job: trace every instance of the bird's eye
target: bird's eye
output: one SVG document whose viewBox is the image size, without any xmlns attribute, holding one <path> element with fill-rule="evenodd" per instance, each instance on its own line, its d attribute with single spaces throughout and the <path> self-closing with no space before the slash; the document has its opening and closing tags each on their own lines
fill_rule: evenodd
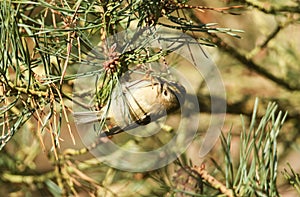
<svg viewBox="0 0 300 197">
<path fill-rule="evenodd" d="M 166 90 L 163 91 L 164 96 L 168 96 L 168 91 Z"/>
</svg>

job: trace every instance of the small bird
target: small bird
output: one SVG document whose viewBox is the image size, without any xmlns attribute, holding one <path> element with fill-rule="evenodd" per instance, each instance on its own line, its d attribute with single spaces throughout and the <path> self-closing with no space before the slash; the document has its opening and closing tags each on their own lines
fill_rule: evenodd
<svg viewBox="0 0 300 197">
<path fill-rule="evenodd" d="M 146 78 L 129 82 L 122 83 L 115 86 L 112 92 L 111 98 L 107 105 L 103 107 L 100 111 L 80 112 L 74 113 L 77 120 L 76 124 L 85 124 L 97 122 L 103 118 L 103 114 L 107 112 L 106 119 L 107 125 L 114 125 L 109 130 L 101 133 L 100 136 L 109 136 L 128 130 L 138 127 L 140 125 L 146 125 L 162 117 L 179 109 L 184 103 L 186 92 L 185 88 L 179 83 L 169 81 L 160 77 L 154 77 L 150 78 Z"/>
</svg>

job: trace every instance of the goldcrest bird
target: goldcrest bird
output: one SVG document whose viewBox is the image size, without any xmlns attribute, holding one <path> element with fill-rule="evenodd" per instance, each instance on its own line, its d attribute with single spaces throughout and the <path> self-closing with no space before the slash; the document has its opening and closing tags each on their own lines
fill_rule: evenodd
<svg viewBox="0 0 300 197">
<path fill-rule="evenodd" d="M 77 119 L 77 124 L 85 124 L 95 122 L 104 117 L 103 114 L 107 111 L 106 120 L 108 125 L 114 125 L 109 131 L 105 132 L 105 136 L 109 135 L 113 135 L 117 133 L 135 128 L 141 125 L 145 125 L 179 109 L 182 104 L 184 103 L 186 92 L 185 88 L 180 84 L 175 82 L 171 82 L 159 77 L 153 77 L 151 78 L 141 79 L 116 85 L 116 86 L 113 90 L 109 104 L 101 109 L 100 111 L 83 113 L 76 113 L 75 116 Z"/>
</svg>

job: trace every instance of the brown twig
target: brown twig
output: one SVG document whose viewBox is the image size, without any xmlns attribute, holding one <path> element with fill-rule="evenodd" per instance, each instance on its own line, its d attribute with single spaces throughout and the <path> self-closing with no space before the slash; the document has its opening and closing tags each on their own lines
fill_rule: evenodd
<svg viewBox="0 0 300 197">
<path fill-rule="evenodd" d="M 264 68 L 256 63 L 250 58 L 249 58 L 244 54 L 243 54 L 235 48 L 231 46 L 221 39 L 219 36 L 215 35 L 210 35 L 213 37 L 213 41 L 215 45 L 219 47 L 220 49 L 236 59 L 249 69 L 254 71 L 263 76 L 274 82 L 278 85 L 288 90 L 300 90 L 300 86 L 295 86 L 289 83 L 285 80 L 281 78 L 276 77 L 276 76 L 269 72 Z"/>
<path fill-rule="evenodd" d="M 196 9 L 202 12 L 204 12 L 206 10 L 214 11 L 222 13 L 231 14 L 236 14 L 231 12 L 230 11 L 230 10 L 237 9 L 245 7 L 241 5 L 231 6 L 223 7 L 213 8 L 215 7 L 200 6 L 196 6 L 185 4 L 180 3 L 176 3 L 175 5 L 177 9 Z"/>
<path fill-rule="evenodd" d="M 274 82 L 278 85 L 288 90 L 295 90 L 299 91 L 300 90 L 300 86 L 291 84 L 287 81 L 274 75 L 271 73 L 266 69 L 260 65 L 254 62 L 252 58 L 252 54 L 256 52 L 255 50 L 248 54 L 243 54 L 242 52 L 238 51 L 238 49 L 230 45 L 221 38 L 216 34 L 210 33 L 208 33 L 211 38 L 213 44 L 223 51 L 227 54 L 231 56 L 240 62 L 249 69 L 252 70 L 268 79 Z M 292 23 L 294 21 L 289 21 L 285 23 L 280 25 L 269 35 L 265 41 L 260 47 L 261 49 L 267 45 L 270 41 L 272 39 L 285 27 Z M 197 22 L 201 24 L 202 24 L 202 22 L 198 17 L 193 14 L 195 13 L 190 12 L 190 17 Z"/>
<path fill-rule="evenodd" d="M 202 164 L 201 166 L 196 166 L 192 167 L 192 171 L 193 170 L 199 174 L 201 178 L 211 185 L 213 187 L 216 189 L 218 189 L 220 192 L 228 197 L 233 197 L 234 195 L 232 190 L 228 188 L 215 178 L 208 173 L 205 169 L 205 165 Z"/>
<path fill-rule="evenodd" d="M 243 2 L 249 6 L 256 8 L 261 11 L 268 14 L 276 14 L 282 12 L 296 13 L 300 13 L 300 9 L 299 5 L 297 6 L 284 6 L 286 5 L 279 6 L 271 5 L 269 6 L 265 6 L 267 5 L 266 3 L 255 0 L 243 0 Z"/>
</svg>

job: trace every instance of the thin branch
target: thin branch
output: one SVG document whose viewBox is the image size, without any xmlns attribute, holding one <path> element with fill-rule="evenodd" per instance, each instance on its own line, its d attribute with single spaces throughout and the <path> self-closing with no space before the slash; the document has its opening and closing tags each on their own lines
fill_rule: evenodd
<svg viewBox="0 0 300 197">
<path fill-rule="evenodd" d="M 30 184 L 40 182 L 38 183 L 43 183 L 47 180 L 51 179 L 55 177 L 55 175 L 52 170 L 49 172 L 44 174 L 38 175 L 21 175 L 13 174 L 9 172 L 4 172 L 0 174 L 0 179 L 6 181 L 8 181 L 12 183 L 23 183 Z"/>
<path fill-rule="evenodd" d="M 289 25 L 295 22 L 294 20 L 288 20 L 285 22 L 277 25 L 275 29 L 267 36 L 266 37 L 265 41 L 261 44 L 254 48 L 247 56 L 247 58 L 251 59 L 253 57 L 259 52 L 267 47 L 268 43 L 278 35 L 281 31 L 282 30 Z"/>
<path fill-rule="evenodd" d="M 48 91 L 39 91 L 32 89 L 26 88 L 28 87 L 22 88 L 24 87 L 15 86 L 13 82 L 9 81 L 7 83 L 9 86 L 9 88 L 18 92 L 24 93 L 25 94 L 29 94 L 40 97 L 47 97 L 48 95 Z M 5 82 L 0 79 L 4 84 Z"/>
<path fill-rule="evenodd" d="M 279 25 L 277 25 L 277 26 L 273 32 L 268 36 L 267 37 L 265 41 L 261 44 L 257 46 L 250 52 L 248 52 L 250 53 L 246 56 L 250 59 L 256 55 L 261 51 L 266 48 L 268 44 L 272 39 L 276 37 L 277 34 L 281 31 L 283 27 Z"/>
<path fill-rule="evenodd" d="M 295 90 L 299 91 L 300 87 L 296 85 L 293 85 L 289 83 L 285 80 L 281 78 L 277 77 L 268 71 L 268 70 L 257 64 L 251 59 L 237 50 L 237 49 L 231 46 L 224 41 L 217 35 L 211 35 L 213 38 L 214 44 L 220 48 L 220 49 L 239 61 L 245 66 L 249 69 L 252 70 L 265 77 L 276 83 L 278 85 L 288 90 Z"/>
<path fill-rule="evenodd" d="M 223 51 L 227 54 L 231 56 L 242 63 L 245 66 L 249 69 L 254 71 L 270 80 L 274 82 L 278 85 L 288 90 L 292 90 L 292 91 L 296 90 L 298 91 L 300 90 L 300 86 L 298 85 L 293 85 L 291 84 L 287 81 L 274 75 L 271 73 L 269 71 L 253 61 L 251 58 L 252 56 L 251 54 L 256 52 L 252 51 L 249 55 L 241 53 L 238 49 L 232 46 L 231 46 L 216 34 L 211 33 L 207 33 L 211 38 L 213 44 L 219 47 L 219 49 Z M 272 32 L 265 41 L 260 47 L 263 47 L 268 44 L 268 42 L 278 34 L 281 29 L 291 23 L 293 21 L 289 21 L 281 25 Z M 202 24 L 201 20 L 197 17 L 195 16 L 193 12 L 189 12 L 190 17 L 195 21 L 198 23 Z"/>
<path fill-rule="evenodd" d="M 288 6 L 282 5 L 284 6 L 278 6 L 272 5 L 268 7 L 264 6 L 267 5 L 263 2 L 262 2 L 255 0 L 244 0 L 242 1 L 248 5 L 248 6 L 252 6 L 252 7 L 256 8 L 261 11 L 268 14 L 272 14 L 276 15 L 276 14 L 284 12 L 293 13 L 300 13 L 300 7 L 299 5 L 295 6 Z"/>
<path fill-rule="evenodd" d="M 205 166 L 203 165 L 199 167 L 197 166 L 192 167 L 192 170 L 196 171 L 201 177 L 203 179 L 209 183 L 210 185 L 216 189 L 217 189 L 223 194 L 228 197 L 233 197 L 233 191 L 230 189 L 229 189 L 222 183 L 212 176 L 205 170 Z"/>
</svg>

